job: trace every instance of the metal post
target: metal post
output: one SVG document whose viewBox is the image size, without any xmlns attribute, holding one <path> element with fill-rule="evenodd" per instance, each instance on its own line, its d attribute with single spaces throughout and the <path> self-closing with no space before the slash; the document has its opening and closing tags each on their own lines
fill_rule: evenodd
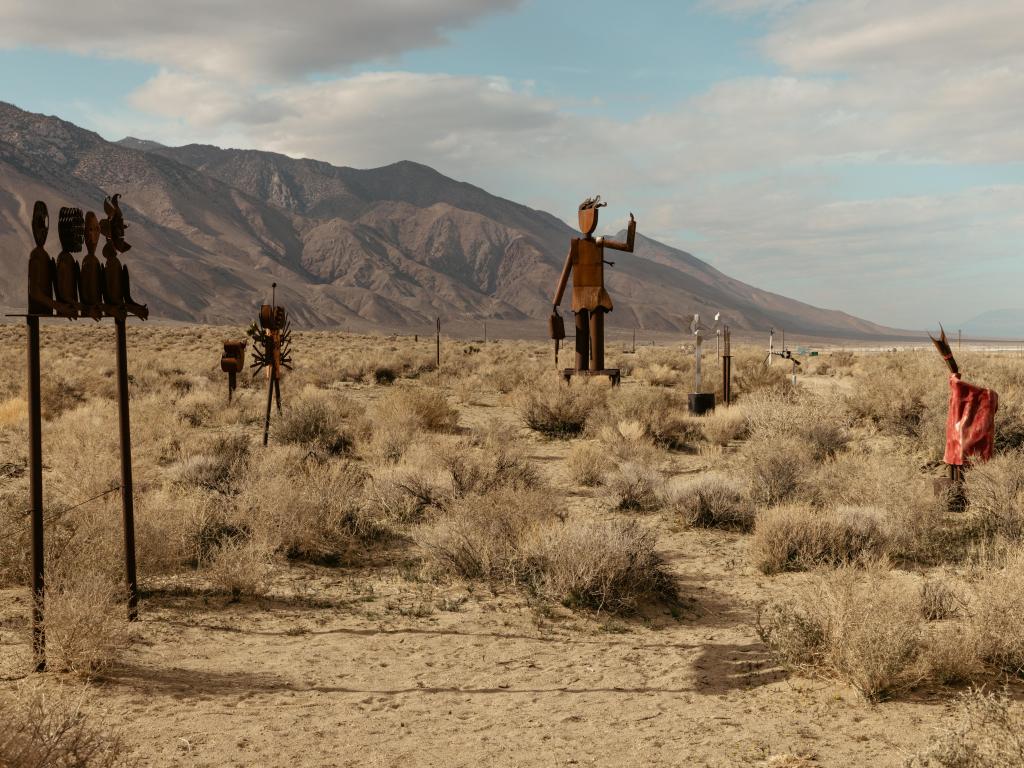
<svg viewBox="0 0 1024 768">
<path fill-rule="evenodd" d="M 768 366 L 772 365 L 773 361 L 774 353 L 774 328 L 770 329 L 769 343 L 769 347 Z"/>
<path fill-rule="evenodd" d="M 703 391 L 702 369 L 702 337 L 699 331 L 695 338 L 695 392 L 700 393 Z"/>
<path fill-rule="evenodd" d="M 230 405 L 232 401 L 233 393 L 236 387 L 236 371 L 229 371 L 228 376 L 229 393 L 228 400 L 228 404 Z"/>
<path fill-rule="evenodd" d="M 275 378 L 273 364 L 269 369 L 267 401 L 265 419 L 265 425 L 263 439 L 263 446 L 266 447 L 268 443 L 270 421 L 275 387 Z"/>
<path fill-rule="evenodd" d="M 727 407 L 731 401 L 731 354 L 730 331 L 727 325 L 723 330 L 722 337 L 722 347 L 723 351 L 722 362 L 723 386 L 723 399 Z"/>
<path fill-rule="evenodd" d="M 634 326 L 632 334 L 632 353 L 635 353 L 636 347 L 636 330 Z"/>
<path fill-rule="evenodd" d="M 40 337 L 38 317 L 27 317 L 27 342 L 29 441 L 30 498 L 32 553 L 32 645 L 36 671 L 40 672 L 46 669 L 44 615 L 44 546 L 41 433 Z"/>
<path fill-rule="evenodd" d="M 280 380 L 275 371 L 275 375 L 273 376 L 275 396 L 276 400 L 277 411 L 280 417 L 282 410 L 280 388 Z"/>
<path fill-rule="evenodd" d="M 440 352 L 440 332 L 441 326 L 439 316 L 436 319 L 436 367 L 440 369 L 440 363 L 441 359 Z"/>
<path fill-rule="evenodd" d="M 483 321 L 483 341 L 486 345 L 487 339 L 487 325 L 486 321 Z"/>
<path fill-rule="evenodd" d="M 136 574 L 136 558 L 134 524 L 132 467 L 127 359 L 126 328 L 126 319 L 115 318 L 117 337 L 117 361 L 121 464 L 121 488 L 124 536 L 126 577 L 128 592 L 128 620 L 134 622 L 138 617 L 138 588 Z"/>
</svg>

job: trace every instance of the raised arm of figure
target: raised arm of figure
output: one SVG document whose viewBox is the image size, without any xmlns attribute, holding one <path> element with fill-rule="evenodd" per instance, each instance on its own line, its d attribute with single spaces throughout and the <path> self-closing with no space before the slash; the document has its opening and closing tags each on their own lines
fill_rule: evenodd
<svg viewBox="0 0 1024 768">
<path fill-rule="evenodd" d="M 633 252 L 635 239 L 636 223 L 634 216 L 631 211 L 627 231 L 627 239 L 626 243 L 622 243 L 605 238 L 602 243 L 604 247 L 627 252 Z"/>
</svg>

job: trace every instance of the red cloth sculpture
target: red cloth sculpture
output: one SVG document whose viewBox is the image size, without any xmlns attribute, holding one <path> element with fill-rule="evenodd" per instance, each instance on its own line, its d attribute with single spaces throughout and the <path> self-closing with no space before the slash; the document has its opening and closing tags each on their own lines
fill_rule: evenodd
<svg viewBox="0 0 1024 768">
<path fill-rule="evenodd" d="M 998 407 L 998 397 L 996 391 L 975 386 L 961 381 L 959 373 L 951 373 L 950 378 L 950 395 L 946 431 L 946 444 L 944 458 L 946 464 L 957 466 L 968 464 L 971 457 L 979 457 L 984 462 L 991 458 L 994 439 L 994 416 Z"/>
</svg>

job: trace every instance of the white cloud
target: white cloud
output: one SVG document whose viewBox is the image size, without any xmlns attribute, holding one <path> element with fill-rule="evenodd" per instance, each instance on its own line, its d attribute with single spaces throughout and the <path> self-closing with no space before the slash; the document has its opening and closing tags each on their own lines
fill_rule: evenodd
<svg viewBox="0 0 1024 768">
<path fill-rule="evenodd" d="M 285 79 L 318 72 L 337 72 L 357 63 L 391 58 L 407 50 L 438 45 L 444 41 L 445 31 L 467 25 L 486 14 L 514 9 L 522 0 L 380 0 L 340 3 L 335 0 L 304 0 L 290 3 L 277 0 L 185 0 L 167 3 L 98 1 L 84 5 L 73 0 L 54 0 L 46 3 L 21 0 L 0 0 L 0 47 L 31 45 L 150 62 L 181 71 L 200 72 L 240 81 Z"/>
</svg>

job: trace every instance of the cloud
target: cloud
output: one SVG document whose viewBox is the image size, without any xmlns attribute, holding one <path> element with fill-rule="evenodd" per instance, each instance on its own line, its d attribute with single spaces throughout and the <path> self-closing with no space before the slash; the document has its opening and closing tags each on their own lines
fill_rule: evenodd
<svg viewBox="0 0 1024 768">
<path fill-rule="evenodd" d="M 298 3 L 263 0 L 188 0 L 170 3 L 96 1 L 85 7 L 71 0 L 55 0 L 48 3 L 0 0 L 0 48 L 30 45 L 149 62 L 178 71 L 206 73 L 224 79 L 253 82 L 294 78 L 310 74 L 342 71 L 357 63 L 387 59 L 409 50 L 442 44 L 445 31 L 466 26 L 484 15 L 516 8 L 522 0 L 381 0 L 339 3 L 334 0 L 308 0 Z"/>
<path fill-rule="evenodd" d="M 1021 61 L 1021 31 L 1024 27 L 1024 5 L 1018 0 L 987 0 L 983 3 L 972 3 L 959 0 L 864 0 L 854 3 L 843 0 L 819 0 L 797 6 L 781 19 L 775 31 L 764 40 L 763 48 L 771 58 L 793 71 L 812 72 L 881 70 L 890 73 L 898 69 L 928 70 L 942 73 L 973 64 L 988 68 L 1004 58 Z"/>
</svg>

